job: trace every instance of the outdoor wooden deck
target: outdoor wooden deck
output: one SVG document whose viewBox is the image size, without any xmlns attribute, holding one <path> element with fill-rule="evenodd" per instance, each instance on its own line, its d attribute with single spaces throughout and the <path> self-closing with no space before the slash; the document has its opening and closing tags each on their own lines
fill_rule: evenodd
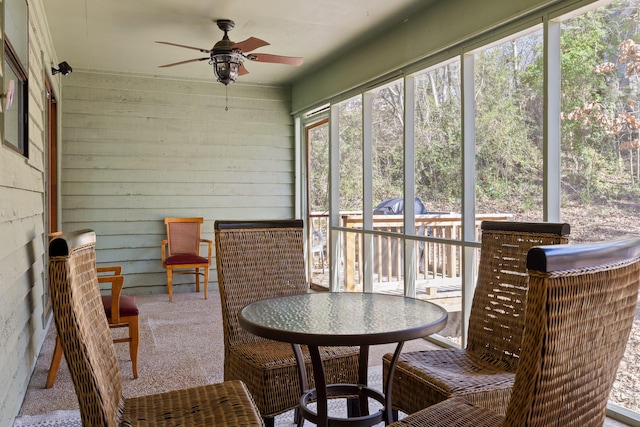
<svg viewBox="0 0 640 427">
<path fill-rule="evenodd" d="M 373 230 L 383 232 L 387 234 L 373 236 L 373 265 L 374 287 L 382 284 L 403 281 L 404 262 L 402 236 L 393 237 L 393 233 L 401 233 L 404 228 L 404 215 L 373 215 Z M 461 274 L 461 247 L 454 244 L 415 240 L 416 268 L 415 276 L 417 281 L 425 281 L 449 278 L 459 278 Z M 341 216 L 342 227 L 354 230 L 341 233 L 341 255 L 345 290 L 354 291 L 361 287 L 363 256 L 363 233 L 358 231 L 363 229 L 363 214 L 348 213 Z M 456 213 L 433 213 L 415 216 L 415 235 L 455 241 L 461 238 L 462 228 L 461 215 Z M 481 222 L 485 220 L 497 221 L 510 219 L 512 214 L 485 214 L 476 216 L 475 227 L 476 238 L 479 234 Z M 326 222 L 318 224 L 317 228 L 328 234 Z M 426 293 L 434 292 L 436 286 L 424 286 Z"/>
</svg>

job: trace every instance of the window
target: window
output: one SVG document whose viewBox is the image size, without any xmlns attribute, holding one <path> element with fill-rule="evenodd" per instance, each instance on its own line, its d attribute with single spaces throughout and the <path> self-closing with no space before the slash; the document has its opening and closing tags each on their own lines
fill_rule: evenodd
<svg viewBox="0 0 640 427">
<path fill-rule="evenodd" d="M 28 8 L 25 0 L 4 0 L 4 34 L 3 93 L 13 86 L 14 90 L 11 105 L 5 102 L 3 106 L 4 120 L 4 145 L 28 157 L 28 110 L 27 105 L 28 93 L 27 89 L 28 43 Z"/>
<path fill-rule="evenodd" d="M 452 323 L 462 327 L 442 333 L 444 339 L 465 345 L 466 322 L 474 289 L 479 243 L 473 225 L 490 216 L 499 220 L 567 222 L 571 225 L 570 243 L 606 240 L 628 234 L 640 234 L 640 26 L 640 0 L 597 1 L 585 8 L 568 11 L 566 2 L 503 28 L 494 28 L 436 57 L 419 60 L 403 69 L 404 77 L 375 87 L 370 82 L 331 106 L 329 152 L 340 152 L 330 160 L 340 176 L 329 183 L 329 199 L 341 202 L 332 205 L 330 232 L 340 236 L 340 258 L 331 260 L 331 290 L 401 294 L 438 302 L 447 308 Z M 639 358 L 640 319 L 637 315 L 610 397 L 610 409 L 615 418 L 640 420 Z M 386 198 L 420 198 L 428 212 L 436 214 L 424 231 L 406 214 L 386 219 L 371 217 L 371 208 Z M 449 224 L 451 231 L 441 231 L 434 223 Z"/>
<path fill-rule="evenodd" d="M 415 230 L 416 235 L 431 238 L 462 240 L 460 228 L 446 213 L 460 213 L 462 188 L 460 173 L 462 169 L 461 102 L 460 60 L 454 59 L 414 75 L 414 127 L 413 144 L 415 197 L 423 203 L 427 214 L 416 211 Z M 440 303 L 448 310 L 450 322 L 441 335 L 452 342 L 461 343 L 460 314 L 462 310 L 460 292 L 462 288 L 461 267 L 461 251 L 459 245 L 430 241 L 416 241 L 414 251 L 416 262 L 415 282 L 416 296 Z"/>
<path fill-rule="evenodd" d="M 543 111 L 542 70 L 542 30 L 531 33 L 512 37 L 474 55 L 476 112 L 475 121 L 476 199 L 476 214 L 489 216 L 499 212 L 509 213 L 514 221 L 543 221 L 542 198 L 543 134 L 542 123 Z"/>
<path fill-rule="evenodd" d="M 640 30 L 639 26 L 640 0 L 620 0 L 562 21 L 560 38 L 562 83 L 561 130 L 561 219 L 571 224 L 571 238 L 573 242 L 590 242 L 611 239 L 630 233 L 640 234 L 638 223 L 640 212 L 640 80 Z M 635 412 L 640 412 L 640 384 L 637 379 L 640 354 L 637 350 L 640 344 L 640 315 L 636 315 L 631 334 L 610 395 L 610 402 Z"/>
<path fill-rule="evenodd" d="M 28 130 L 27 89 L 27 80 L 26 73 L 10 43 L 5 38 L 4 49 L 4 71 L 5 91 L 9 88 L 13 87 L 13 98 L 12 102 L 5 102 L 4 107 L 4 141 L 5 145 L 28 157 Z"/>
<path fill-rule="evenodd" d="M 338 147 L 339 171 L 339 200 L 340 224 L 350 229 L 362 229 L 363 195 L 364 191 L 363 182 L 363 119 L 363 107 L 362 96 L 356 96 L 332 108 L 337 112 L 337 121 L 333 124 L 339 135 Z M 361 234 L 345 230 L 340 237 L 343 243 L 344 269 L 340 285 L 342 290 L 351 291 L 362 291 L 362 285 L 362 247 Z"/>
<path fill-rule="evenodd" d="M 373 203 L 374 207 L 389 199 L 403 197 L 404 180 L 404 85 L 402 80 L 398 80 L 381 88 L 372 91 L 370 99 L 371 103 L 371 123 L 366 125 L 370 127 L 371 139 L 372 187 Z M 392 227 L 388 230 L 392 232 L 397 231 Z"/>
<path fill-rule="evenodd" d="M 335 124 L 339 130 L 339 159 L 340 211 L 361 211 L 363 207 L 362 195 L 363 191 L 362 182 L 362 176 L 363 172 L 362 167 L 363 158 L 362 149 L 362 98 L 358 96 L 339 104 L 339 122 Z"/>
<path fill-rule="evenodd" d="M 414 137 L 415 177 L 415 191 L 429 212 L 460 212 L 462 187 L 459 177 L 460 176 L 462 155 L 460 110 L 461 106 L 460 61 L 455 60 L 415 75 L 415 133 Z"/>
</svg>

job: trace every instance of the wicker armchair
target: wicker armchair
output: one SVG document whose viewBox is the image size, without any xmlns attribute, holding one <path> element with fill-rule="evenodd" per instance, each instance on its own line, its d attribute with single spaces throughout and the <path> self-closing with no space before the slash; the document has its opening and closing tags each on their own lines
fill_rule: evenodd
<svg viewBox="0 0 640 427">
<path fill-rule="evenodd" d="M 504 417 L 492 411 L 473 405 L 462 398 L 455 397 L 425 409 L 391 425 L 395 427 L 408 426 L 458 427 L 511 426 L 581 427 L 602 426 L 605 418 L 608 396 L 631 329 L 638 297 L 640 278 L 640 237 L 623 239 L 593 244 L 560 245 L 532 248 L 527 259 L 530 281 L 525 331 L 522 346 L 521 359 L 518 365 L 513 392 Z"/>
<path fill-rule="evenodd" d="M 276 221 L 216 221 L 214 225 L 217 270 L 222 309 L 225 353 L 224 366 L 224 380 L 242 380 L 248 387 L 267 425 L 272 425 L 274 416 L 298 407 L 303 388 L 301 384 L 294 354 L 290 344 L 258 337 L 242 329 L 238 322 L 238 313 L 245 306 L 255 301 L 274 297 L 306 293 L 308 289 L 304 261 L 304 242 L 303 224 L 301 220 L 280 220 Z M 327 383 L 357 383 L 358 361 L 358 349 L 353 347 L 327 347 L 321 349 Z M 309 385 L 313 388 L 313 378 L 310 358 L 307 348 L 303 347 Z"/>
<path fill-rule="evenodd" d="M 526 300 L 529 280 L 526 270 L 526 255 L 532 246 L 566 243 L 570 228 L 568 224 L 485 221 L 481 224 L 482 237 L 478 277 L 470 314 L 467 349 L 444 349 L 406 353 L 400 356 L 394 373 L 392 397 L 392 407 L 405 413 L 412 413 L 454 396 L 462 396 L 474 404 L 492 409 L 500 414 L 504 414 L 511 392 L 519 357 L 525 317 Z M 386 380 L 392 354 L 383 356 L 383 377 Z"/>
<path fill-rule="evenodd" d="M 51 240 L 49 247 L 51 291 L 51 299 L 58 336 L 68 364 L 78 399 L 83 426 L 174 426 L 178 425 L 199 426 L 263 426 L 262 419 L 244 384 L 238 381 L 216 384 L 128 399 L 123 396 L 119 366 L 100 295 L 95 263 L 95 233 L 89 229 L 71 233 L 65 233 Z"/>
</svg>

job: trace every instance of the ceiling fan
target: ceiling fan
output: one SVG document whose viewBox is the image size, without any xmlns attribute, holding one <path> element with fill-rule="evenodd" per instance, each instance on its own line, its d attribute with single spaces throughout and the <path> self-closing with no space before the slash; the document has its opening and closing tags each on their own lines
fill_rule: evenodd
<svg viewBox="0 0 640 427">
<path fill-rule="evenodd" d="M 206 49 L 188 46 L 169 42 L 157 41 L 158 43 L 197 50 L 210 55 L 206 57 L 198 58 L 158 66 L 162 68 L 175 66 L 188 63 L 208 60 L 210 65 L 213 65 L 214 72 L 217 77 L 219 82 L 228 85 L 236 81 L 237 77 L 249 73 L 243 63 L 245 59 L 258 62 L 286 64 L 290 65 L 299 66 L 303 63 L 303 58 L 276 55 L 261 53 L 248 53 L 259 48 L 270 44 L 266 41 L 253 37 L 237 43 L 230 40 L 228 36 L 228 32 L 235 27 L 235 23 L 231 20 L 226 19 L 216 20 L 217 25 L 224 33 L 223 39 L 219 41 L 210 49 Z"/>
</svg>

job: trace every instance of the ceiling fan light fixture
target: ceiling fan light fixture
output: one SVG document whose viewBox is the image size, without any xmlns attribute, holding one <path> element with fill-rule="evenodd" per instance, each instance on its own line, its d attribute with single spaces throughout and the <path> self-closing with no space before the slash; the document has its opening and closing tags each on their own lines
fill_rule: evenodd
<svg viewBox="0 0 640 427">
<path fill-rule="evenodd" d="M 226 85 L 234 83 L 238 77 L 240 68 L 244 58 L 240 53 L 233 51 L 232 52 L 222 53 L 216 53 L 212 54 L 211 59 L 213 69 L 218 81 Z"/>
<path fill-rule="evenodd" d="M 212 49 L 206 49 L 169 42 L 161 41 L 155 42 L 163 44 L 196 50 L 208 54 L 210 56 L 191 59 L 158 66 L 162 68 L 184 64 L 208 60 L 209 65 L 211 65 L 218 82 L 222 83 L 226 86 L 235 82 L 238 77 L 249 73 L 243 63 L 245 59 L 252 61 L 267 63 L 287 64 L 295 66 L 299 66 L 303 63 L 303 58 L 268 54 L 263 53 L 253 54 L 248 53 L 261 47 L 269 45 L 269 43 L 255 37 L 250 37 L 242 41 L 237 43 L 229 39 L 228 32 L 235 27 L 234 21 L 227 19 L 216 20 L 217 25 L 224 33 L 224 37 L 213 45 Z"/>
</svg>

